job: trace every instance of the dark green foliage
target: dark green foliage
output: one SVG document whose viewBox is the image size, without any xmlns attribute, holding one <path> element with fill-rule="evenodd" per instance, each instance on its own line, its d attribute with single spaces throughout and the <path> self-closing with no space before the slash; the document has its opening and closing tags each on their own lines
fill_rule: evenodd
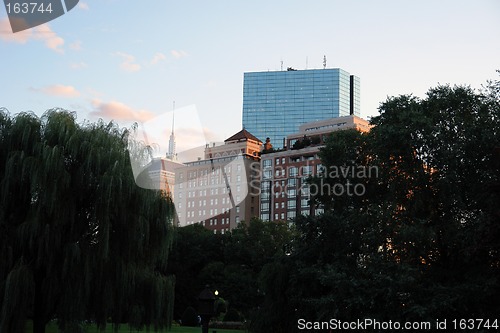
<svg viewBox="0 0 500 333">
<path fill-rule="evenodd" d="M 309 321 L 327 321 L 333 318 L 346 321 L 368 318 L 383 321 L 431 321 L 458 318 L 497 318 L 500 305 L 500 84 L 495 80 L 479 94 L 468 87 L 441 86 L 429 90 L 427 97 L 423 99 L 407 96 L 392 97 L 380 105 L 380 115 L 372 119 L 373 129 L 365 135 L 353 130 L 334 132 L 326 141 L 321 157 L 327 173 L 310 179 L 311 186 L 343 184 L 360 185 L 365 189 L 363 195 L 320 193 L 312 199 L 325 207 L 325 214 L 315 217 L 299 217 L 291 230 L 286 224 L 268 223 L 255 219 L 225 235 L 214 235 L 198 226 L 180 229 L 174 253 L 175 273 L 183 291 L 180 302 L 195 304 L 199 293 L 208 283 L 228 301 L 228 308 L 240 312 L 249 323 L 251 332 L 297 332 L 297 319 L 303 318 Z M 372 173 L 330 174 L 331 169 L 361 168 Z"/>
<path fill-rule="evenodd" d="M 377 172 L 366 178 L 349 174 L 333 177 L 325 175 L 311 179 L 311 184 L 362 184 L 366 190 L 363 196 L 320 194 L 313 199 L 325 206 L 325 214 L 318 217 L 301 217 L 296 220 L 297 235 L 289 256 L 278 258 L 262 270 L 260 285 L 266 296 L 252 324 L 253 332 L 295 332 L 298 317 L 317 322 L 334 318 L 346 321 L 369 318 L 385 321 L 431 321 L 458 318 L 496 318 L 500 310 L 500 214 L 497 206 L 500 201 L 500 106 L 497 81 L 480 94 L 467 87 L 440 86 L 429 90 L 426 99 L 404 96 L 390 98 L 380 106 L 380 115 L 372 119 L 373 129 L 367 134 L 345 131 L 333 133 L 321 153 L 322 162 L 328 172 L 335 168 L 348 167 L 377 167 Z"/>
<path fill-rule="evenodd" d="M 129 156 L 127 131 L 121 130 L 113 123 L 98 122 L 81 125 L 76 123 L 75 114 L 62 110 L 49 110 L 41 119 L 30 113 L 23 113 L 11 118 L 5 110 L 0 111 L 0 282 L 1 332 L 22 332 L 23 319 L 28 316 L 33 318 L 35 333 L 43 331 L 48 320 L 57 317 L 62 328 L 89 318 L 104 328 L 108 318 L 117 324 L 133 319 L 133 325 L 138 327 L 152 325 L 155 329 L 167 326 L 170 321 L 174 280 L 157 272 L 165 268 L 170 246 L 173 205 L 157 192 L 138 188 L 133 178 Z M 17 276 L 13 284 L 12 276 Z"/>
<path fill-rule="evenodd" d="M 168 265 L 168 274 L 172 274 L 176 276 L 175 295 L 174 318 L 177 320 L 181 318 L 184 310 L 190 306 L 197 307 L 198 297 L 201 291 L 205 288 L 207 284 L 215 288 L 220 288 L 216 283 L 221 275 L 217 262 L 222 258 L 223 252 L 221 240 L 221 235 L 215 235 L 211 232 L 198 224 L 181 228 L 178 228 L 175 234 L 174 242 Z"/>
<path fill-rule="evenodd" d="M 215 235 L 200 225 L 195 225 L 179 228 L 176 237 L 169 262 L 168 272 L 176 276 L 175 318 L 181 318 L 182 312 L 187 306 L 196 306 L 199 293 L 208 285 L 213 291 L 218 290 L 220 295 L 227 303 L 227 307 L 238 311 L 246 318 L 252 317 L 254 311 L 262 301 L 263 296 L 258 284 L 258 276 L 263 267 L 278 257 L 283 256 L 292 236 L 290 229 L 286 224 L 263 222 L 258 219 L 252 219 L 248 224 L 242 223 L 229 234 L 221 235 Z"/>
<path fill-rule="evenodd" d="M 225 315 L 223 319 L 224 322 L 238 322 L 243 320 L 243 318 L 242 316 L 237 310 L 230 308 Z"/>
<path fill-rule="evenodd" d="M 182 326 L 189 326 L 193 327 L 195 326 L 199 326 L 199 322 L 198 315 L 196 311 L 193 307 L 187 307 L 183 313 L 182 316 Z"/>
</svg>

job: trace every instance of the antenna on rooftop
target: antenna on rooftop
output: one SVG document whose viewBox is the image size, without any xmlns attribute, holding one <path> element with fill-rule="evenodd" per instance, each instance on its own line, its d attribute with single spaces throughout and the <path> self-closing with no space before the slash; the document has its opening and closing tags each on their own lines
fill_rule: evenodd
<svg viewBox="0 0 500 333">
<path fill-rule="evenodd" d="M 281 71 L 283 71 L 283 62 L 282 58 L 280 62 L 281 64 Z"/>
<path fill-rule="evenodd" d="M 327 62 L 326 55 L 324 55 L 323 62 L 323 69 L 326 69 Z"/>
</svg>

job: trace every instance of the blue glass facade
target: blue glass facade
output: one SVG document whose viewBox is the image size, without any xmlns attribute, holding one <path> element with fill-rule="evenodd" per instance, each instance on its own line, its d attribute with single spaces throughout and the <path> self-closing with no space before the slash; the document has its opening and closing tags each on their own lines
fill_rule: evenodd
<svg viewBox="0 0 500 333">
<path fill-rule="evenodd" d="M 243 127 L 248 131 L 264 142 L 267 137 L 271 138 L 271 143 L 277 148 L 282 146 L 284 138 L 288 135 L 297 132 L 299 125 L 304 123 L 352 114 L 360 116 L 359 78 L 358 78 L 341 69 L 315 69 L 313 70 L 302 70 L 255 72 L 244 73 L 243 98 Z"/>
</svg>

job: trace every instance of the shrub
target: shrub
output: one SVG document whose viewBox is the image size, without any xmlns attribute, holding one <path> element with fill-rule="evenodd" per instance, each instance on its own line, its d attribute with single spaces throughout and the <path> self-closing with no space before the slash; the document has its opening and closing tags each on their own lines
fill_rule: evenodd
<svg viewBox="0 0 500 333">
<path fill-rule="evenodd" d="M 193 307 L 187 307 L 184 312 L 182 316 L 182 323 L 181 321 L 182 326 L 198 326 L 199 324 L 198 315 L 196 311 Z"/>
</svg>

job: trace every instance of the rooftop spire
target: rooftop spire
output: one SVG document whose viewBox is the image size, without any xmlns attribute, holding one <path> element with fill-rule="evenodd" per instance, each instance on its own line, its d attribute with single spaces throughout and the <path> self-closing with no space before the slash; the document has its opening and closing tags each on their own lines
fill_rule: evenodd
<svg viewBox="0 0 500 333">
<path fill-rule="evenodd" d="M 172 129 L 171 134 L 169 140 L 169 145 L 167 157 L 171 159 L 172 160 L 174 160 L 176 156 L 175 149 L 176 144 L 175 143 L 174 129 L 175 111 L 175 101 L 173 101 L 173 108 L 172 125 Z"/>
</svg>

